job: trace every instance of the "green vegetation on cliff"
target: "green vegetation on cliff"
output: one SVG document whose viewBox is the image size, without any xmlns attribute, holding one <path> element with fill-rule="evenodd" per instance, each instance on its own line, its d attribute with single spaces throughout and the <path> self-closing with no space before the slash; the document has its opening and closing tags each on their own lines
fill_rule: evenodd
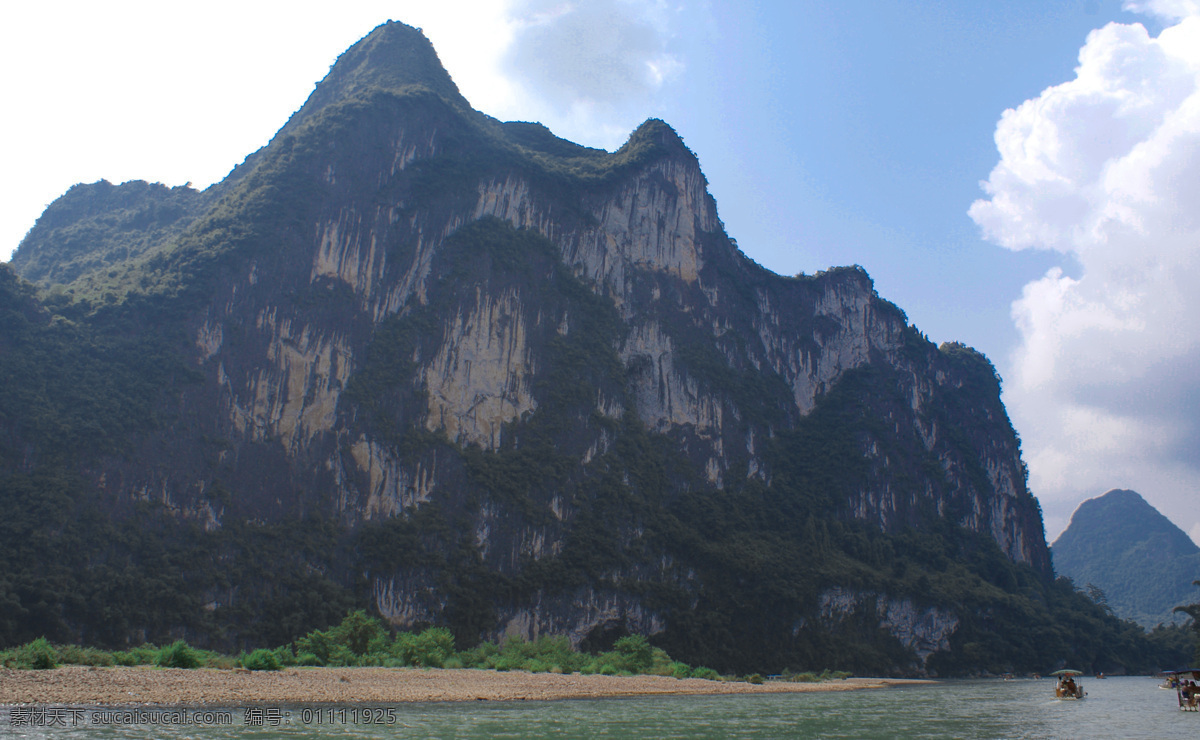
<svg viewBox="0 0 1200 740">
<path fill-rule="evenodd" d="M 118 185 L 101 181 L 90 185 L 75 185 L 46 209 L 13 257 L 12 264 L 26 279 L 44 286 L 68 286 L 84 274 L 105 273 L 115 265 L 131 260 L 177 237 L 198 215 L 205 201 L 201 194 L 187 186 L 168 188 L 160 184 L 133 181 Z"/>
</svg>

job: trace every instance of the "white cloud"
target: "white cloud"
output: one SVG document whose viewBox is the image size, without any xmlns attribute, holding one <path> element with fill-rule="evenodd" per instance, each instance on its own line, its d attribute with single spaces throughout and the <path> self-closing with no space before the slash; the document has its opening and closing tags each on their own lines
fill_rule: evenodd
<svg viewBox="0 0 1200 740">
<path fill-rule="evenodd" d="M 1200 3 L 1180 0 L 1151 0 L 1126 7 L 1179 21 L 1154 38 L 1140 25 L 1110 24 L 1090 34 L 1080 54 L 1076 77 L 1003 114 L 995 135 L 1001 159 L 983 186 L 988 198 L 974 202 L 969 212 L 988 239 L 1012 249 L 1050 249 L 1069 256 L 1074 278 L 1057 268 L 1026 286 L 1012 313 L 1022 337 L 1005 395 L 1027 452 L 1032 485 L 1047 511 L 1048 530 L 1081 500 L 1115 487 L 1134 488 L 1186 529 L 1200 521 L 1195 495 L 1200 488 L 1200 176 Z"/>
<path fill-rule="evenodd" d="M 632 128 L 648 117 L 659 89 L 682 73 L 684 63 L 670 51 L 672 21 L 679 11 L 662 2 L 633 2 L 629 0 L 596 0 L 565 2 L 558 0 L 526 0 L 514 7 L 512 15 L 515 26 L 514 41 L 504 59 L 504 70 L 526 96 L 525 116 L 536 115 L 560 135 L 589 145 L 613 148 L 624 142 Z"/>
<path fill-rule="evenodd" d="M 1133 12 L 1156 16 L 1169 21 L 1178 21 L 1190 16 L 1200 15 L 1200 0 L 1128 0 L 1123 4 L 1123 9 Z"/>
<path fill-rule="evenodd" d="M 680 64 L 666 50 L 666 25 L 647 12 L 657 8 L 640 6 L 619 0 L 594 0 L 584 3 L 567 3 L 554 0 L 528 0 L 517 8 L 519 42 L 510 49 L 507 62 L 530 86 L 544 94 L 552 104 L 569 106 L 581 100 L 612 105 L 622 103 L 631 96 L 644 97 L 656 91 L 667 77 L 673 74 Z"/>
</svg>

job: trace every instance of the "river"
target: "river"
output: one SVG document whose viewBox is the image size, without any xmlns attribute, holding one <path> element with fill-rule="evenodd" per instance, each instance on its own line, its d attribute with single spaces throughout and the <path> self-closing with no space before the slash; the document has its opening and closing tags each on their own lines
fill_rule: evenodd
<svg viewBox="0 0 1200 740">
<path fill-rule="evenodd" d="M 1084 680 L 1088 696 L 1083 702 L 1054 700 L 1052 679 L 951 681 L 886 689 L 824 693 L 522 702 L 427 703 L 361 706 L 298 706 L 214 709 L 183 720 L 173 715 L 147 715 L 145 724 L 129 724 L 134 717 L 101 714 L 102 709 L 82 708 L 31 715 L 24 710 L 0 709 L 0 738 L 184 738 L 200 740 L 237 737 L 276 738 L 778 738 L 1146 738 L 1193 737 L 1200 734 L 1200 713 L 1179 712 L 1174 692 L 1159 689 L 1157 680 L 1143 676 Z M 48 727 L 43 720 L 52 720 L 63 726 Z"/>
</svg>

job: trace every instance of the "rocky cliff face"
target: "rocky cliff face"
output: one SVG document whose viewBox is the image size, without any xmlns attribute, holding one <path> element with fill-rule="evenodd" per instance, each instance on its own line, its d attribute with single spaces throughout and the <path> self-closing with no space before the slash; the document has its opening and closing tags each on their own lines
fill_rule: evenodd
<svg viewBox="0 0 1200 740">
<path fill-rule="evenodd" d="M 484 572 L 504 580 L 483 623 L 484 633 L 567 633 L 578 641 L 600 626 L 659 633 L 686 611 L 704 610 L 707 584 L 727 577 L 698 565 L 696 545 L 663 522 L 703 500 L 734 507 L 746 495 L 820 540 L 813 517 L 887 534 L 947 522 L 988 538 L 1012 561 L 1050 572 L 1041 521 L 990 362 L 961 345 L 932 346 L 856 267 L 792 278 L 773 275 L 743 256 L 725 233 L 696 158 L 667 124 L 649 120 L 614 154 L 577 147 L 532 124 L 500 124 L 468 108 L 418 31 L 388 23 L 348 51 L 274 140 L 209 192 L 173 194 L 179 204 L 129 254 L 106 253 L 101 272 L 53 247 L 82 215 L 56 203 L 38 223 L 11 263 L 26 278 L 115 299 L 140 293 L 170 297 L 199 381 L 178 386 L 178 413 L 166 432 L 136 437 L 129 455 L 104 459 L 91 478 L 118 509 L 135 500 L 156 502 L 212 531 L 234 520 L 273 521 L 316 514 L 374 532 L 429 531 L 423 512 L 436 510 L 453 532 L 365 560 L 366 590 L 378 611 L 400 626 L 436 622 L 465 609 L 461 590 Z M 940 607 L 870 591 L 885 628 L 904 633 L 922 662 L 956 628 L 955 616 Z M 840 613 L 828 583 L 782 605 L 781 624 Z M 114 189 L 136 209 L 162 193 L 129 182 Z M 470 549 L 472 566 L 453 566 L 455 547 Z M 592 532 L 612 542 L 586 544 Z"/>
</svg>

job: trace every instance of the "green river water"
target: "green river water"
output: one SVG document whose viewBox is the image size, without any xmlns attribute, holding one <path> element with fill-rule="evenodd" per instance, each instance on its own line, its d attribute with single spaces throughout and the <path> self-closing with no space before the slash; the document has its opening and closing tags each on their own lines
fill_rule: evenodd
<svg viewBox="0 0 1200 740">
<path fill-rule="evenodd" d="M 1178 710 L 1174 692 L 1157 688 L 1157 679 L 1141 677 L 1084 680 L 1089 696 L 1083 701 L 1054 700 L 1052 680 L 1013 680 L 945 681 L 934 684 L 849 692 L 705 697 L 669 697 L 541 702 L 424 703 L 362 706 L 293 706 L 215 709 L 181 724 L 178 716 L 162 715 L 141 724 L 130 723 L 135 717 L 97 715 L 98 708 L 0 708 L 0 738 L 430 738 L 1105 738 L 1180 738 L 1200 736 L 1200 713 L 1185 713 Z M 220 726 L 211 722 L 232 720 L 232 725 Z"/>
</svg>

